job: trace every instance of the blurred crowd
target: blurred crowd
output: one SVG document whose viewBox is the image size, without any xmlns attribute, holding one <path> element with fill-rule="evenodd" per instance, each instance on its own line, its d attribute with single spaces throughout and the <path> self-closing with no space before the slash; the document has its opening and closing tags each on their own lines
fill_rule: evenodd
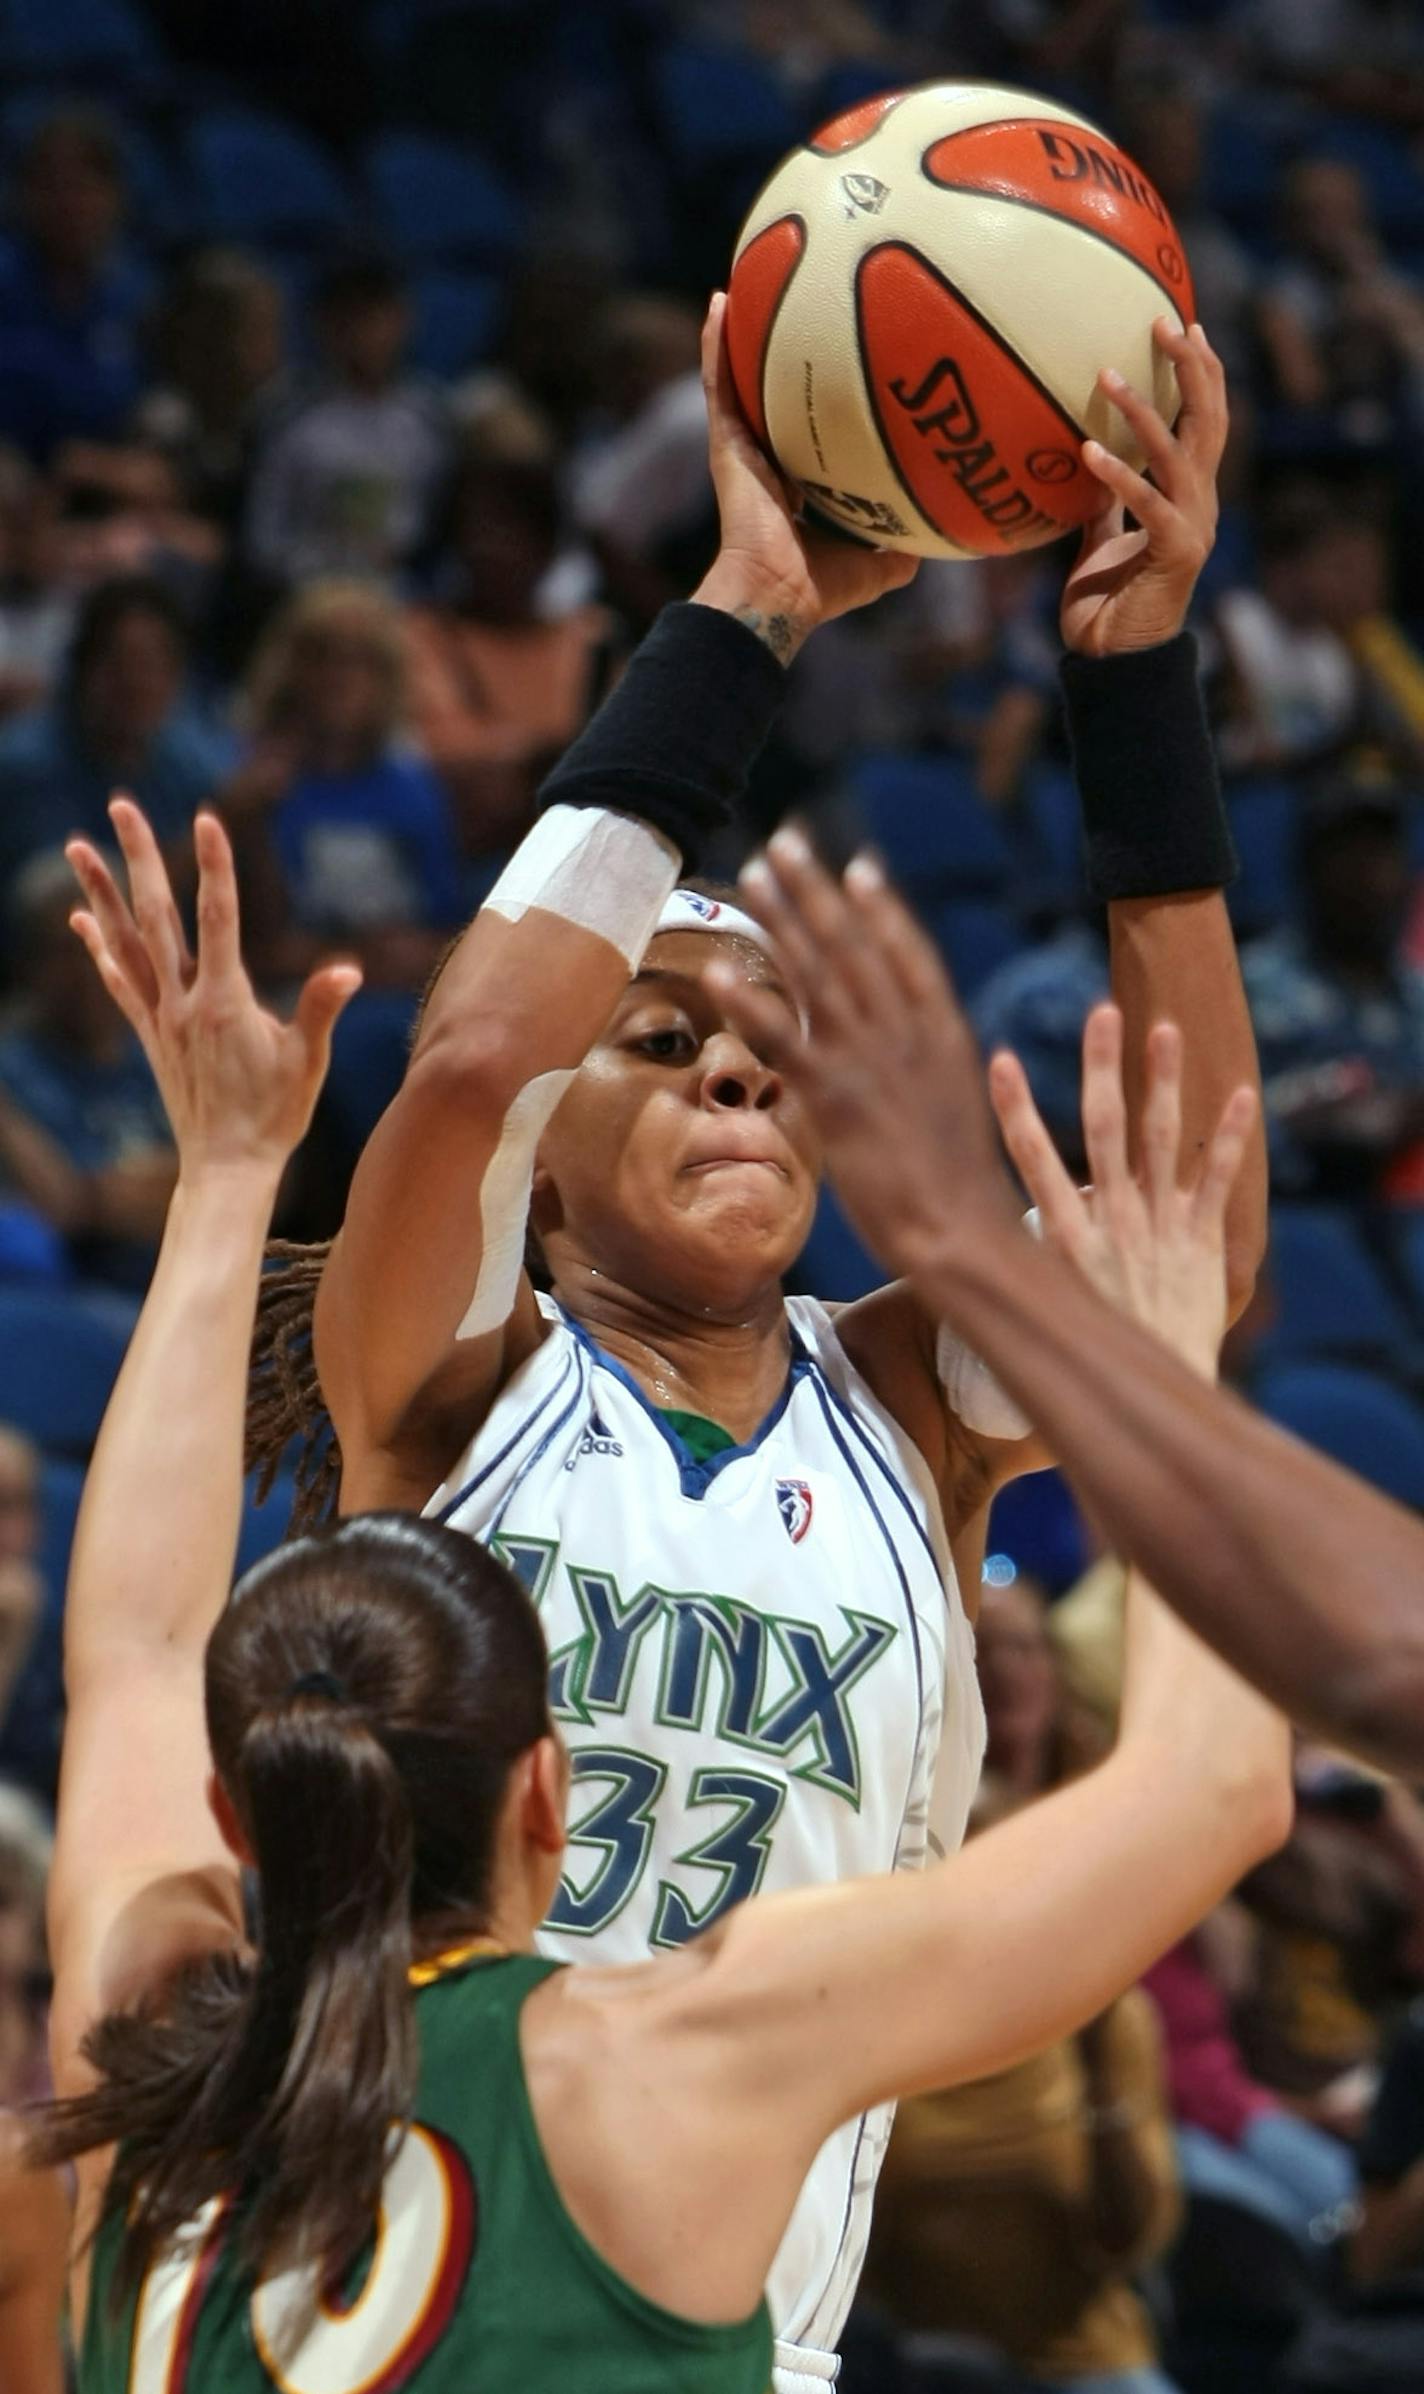
<svg viewBox="0 0 1424 2394">
<path fill-rule="evenodd" d="M 315 1130 L 285 1193 L 282 1228 L 317 1237 L 336 1226 L 353 1159 L 401 1073 L 420 987 L 529 821 L 536 788 L 663 603 L 692 587 L 715 538 L 697 363 L 699 320 L 751 195 L 780 152 L 833 112 L 894 83 L 970 73 L 1045 91 L 1104 123 L 1154 179 L 1186 240 L 1203 322 L 1229 369 L 1234 426 L 1195 624 L 1242 869 L 1232 897 L 1265 1077 L 1274 1185 L 1272 1260 L 1228 1362 L 1267 1410 L 1414 1504 L 1424 1503 L 1424 15 L 1403 0 L 537 0 L 252 0 L 235 12 L 177 0 L 58 0 L 0 15 L 0 1297 L 0 1869 L 0 2106 L 42 2083 L 44 1838 L 58 1749 L 60 1593 L 83 1466 L 172 1192 L 174 1159 L 145 1063 L 68 930 L 67 834 L 106 839 L 109 792 L 131 790 L 178 857 L 196 806 L 217 805 L 236 842 L 252 970 L 278 999 L 333 944 L 364 963 Z M 1424 1821 L 1414 1797 L 1302 1751 L 1300 1828 L 1289 1850 L 1085 2036 L 987 2086 L 908 2107 L 897 2133 L 846 2391 L 986 2387 L 1362 2394 L 1424 2383 L 1424 2011 Z M 722 870 L 794 807 L 836 853 L 871 833 L 934 928 L 985 1037 L 1017 1047 L 1064 1150 L 1077 1161 L 1077 1035 L 1108 974 L 1105 924 L 1084 902 L 1055 675 L 1059 551 L 923 570 L 911 588 L 822 632 L 802 654 Z M 986 1819 L 1084 1767 L 1111 1721 L 1122 1582 L 1052 1474 L 1009 1491 L 995 1519 L 980 1653 L 992 1732 Z M 816 1294 L 855 1295 L 874 1270 L 827 1199 L 801 1273 Z M 281 1532 L 282 1488 L 244 1529 L 249 1554 Z"/>
</svg>

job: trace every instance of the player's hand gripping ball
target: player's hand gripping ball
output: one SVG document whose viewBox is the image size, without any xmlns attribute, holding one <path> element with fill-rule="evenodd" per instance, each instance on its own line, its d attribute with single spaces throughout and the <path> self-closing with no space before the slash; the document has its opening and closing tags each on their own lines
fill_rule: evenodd
<svg viewBox="0 0 1424 2394">
<path fill-rule="evenodd" d="M 1099 512 L 1104 488 L 1080 455 L 1086 437 L 1140 468 L 1144 455 L 1098 381 L 1111 367 L 1173 423 L 1179 403 L 1172 364 L 1151 337 L 1154 318 L 1189 325 L 1194 305 L 1185 251 L 1158 193 L 1112 140 L 1056 102 L 990 84 L 940 83 L 877 97 L 832 120 L 779 166 L 753 205 L 738 241 L 728 293 L 728 344 L 739 400 L 758 438 L 818 510 L 880 546 L 939 558 L 1003 554 L 1047 544 Z"/>
</svg>

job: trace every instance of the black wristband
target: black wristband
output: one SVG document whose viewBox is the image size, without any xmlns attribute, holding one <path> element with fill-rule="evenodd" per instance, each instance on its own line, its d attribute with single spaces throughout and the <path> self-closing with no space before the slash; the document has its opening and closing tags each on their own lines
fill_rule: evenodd
<svg viewBox="0 0 1424 2394">
<path fill-rule="evenodd" d="M 558 804 L 609 808 L 635 815 L 666 835 L 682 852 L 685 868 L 695 868 L 705 837 L 727 820 L 771 725 L 785 686 L 785 672 L 766 645 L 736 618 L 711 607 L 685 602 L 666 607 L 630 661 L 623 677 L 542 786 L 539 810 Z"/>
<path fill-rule="evenodd" d="M 1082 812 L 1089 889 L 1097 900 L 1148 898 L 1224 886 L 1235 877 L 1237 861 L 1222 796 L 1197 673 L 1196 643 L 1187 631 L 1162 645 L 1103 659 L 1066 654 L 1059 665 L 1070 745 Z"/>
</svg>

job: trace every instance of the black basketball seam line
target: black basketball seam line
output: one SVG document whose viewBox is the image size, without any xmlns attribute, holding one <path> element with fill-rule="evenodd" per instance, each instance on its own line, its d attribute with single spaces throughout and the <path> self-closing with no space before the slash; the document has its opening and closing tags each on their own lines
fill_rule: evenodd
<svg viewBox="0 0 1424 2394">
<path fill-rule="evenodd" d="M 809 139 L 800 145 L 800 153 L 824 160 L 832 160 L 842 156 L 850 156 L 878 133 L 886 121 L 903 102 L 913 94 L 909 89 L 887 95 L 887 104 L 866 133 L 839 149 L 826 149 L 819 147 L 814 139 Z M 837 121 L 833 117 L 829 123 Z"/>
<path fill-rule="evenodd" d="M 1087 436 L 1003 333 L 973 305 L 959 289 L 918 251 L 903 242 L 882 242 L 863 252 L 856 269 L 856 335 L 862 375 L 884 454 L 911 503 L 938 538 L 951 538 L 935 524 L 904 480 L 880 411 L 862 337 L 861 278 L 868 261 L 883 250 L 896 250 L 920 264 L 991 339 L 1003 349 L 1061 421 L 1072 438 L 1075 460 L 1081 462 L 1081 447 Z M 1061 524 L 1060 538 L 1078 529 L 1081 518 Z M 970 551 L 971 556 L 986 553 Z"/>
<path fill-rule="evenodd" d="M 933 189 L 955 192 L 968 196 L 990 198 L 1043 215 L 1097 241 L 1141 270 L 1172 303 L 1185 328 L 1187 320 L 1178 300 L 1180 295 L 1173 287 L 1147 267 L 1130 251 L 1104 231 L 1068 216 L 1040 201 L 978 186 L 943 182 L 929 172 L 922 157 L 920 164 L 920 173 Z M 1176 245 L 1190 283 L 1190 266 L 1184 245 L 1177 235 Z M 1177 230 L 1168 218 L 1168 224 L 1174 236 Z M 1192 286 L 1192 297 L 1195 304 L 1195 290 Z"/>
<path fill-rule="evenodd" d="M 806 255 L 807 229 L 805 218 L 794 211 L 790 211 L 762 227 L 747 246 L 748 251 L 766 235 L 786 223 L 796 224 L 800 237 L 800 246 L 795 259 L 781 286 L 762 338 L 757 365 L 757 384 L 763 426 L 767 429 L 762 437 L 766 451 L 774 456 L 770 437 L 766 379 L 769 356 L 775 325 L 795 277 Z M 729 284 L 741 259 L 736 256 L 733 261 Z"/>
<path fill-rule="evenodd" d="M 874 380 L 866 353 L 862 299 L 862 275 L 867 262 L 882 249 L 894 248 L 917 258 L 918 254 L 901 243 L 882 243 L 862 253 L 856 265 L 854 297 L 856 346 L 861 375 L 882 454 L 912 511 L 936 539 L 948 541 L 950 537 L 930 516 L 906 480 L 880 410 Z M 966 555 L 972 558 L 977 553 L 970 551 Z"/>
</svg>

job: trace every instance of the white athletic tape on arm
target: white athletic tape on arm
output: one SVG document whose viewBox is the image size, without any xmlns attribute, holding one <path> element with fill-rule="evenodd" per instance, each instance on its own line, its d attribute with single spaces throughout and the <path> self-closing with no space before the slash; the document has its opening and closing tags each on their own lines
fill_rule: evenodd
<svg viewBox="0 0 1424 2394">
<path fill-rule="evenodd" d="M 575 1076 L 575 1068 L 561 1068 L 535 1077 L 521 1090 L 507 1114 L 497 1148 L 483 1178 L 480 1199 L 483 1244 L 479 1271 L 470 1304 L 456 1334 L 460 1340 L 486 1335 L 502 1327 L 512 1312 L 522 1269 L 533 1171 L 539 1139 Z"/>
<path fill-rule="evenodd" d="M 936 1337 L 936 1370 L 951 1409 L 966 1428 L 978 1435 L 1018 1442 L 1030 1435 L 1034 1426 L 981 1358 L 962 1342 L 947 1324 L 941 1324 Z M 1024 1218 L 1025 1228 L 1035 1237 L 1042 1237 L 1041 1216 L 1035 1207 Z"/>
<path fill-rule="evenodd" d="M 484 906 L 516 923 L 534 906 L 607 940 L 635 970 L 675 885 L 680 858 L 674 843 L 637 818 L 601 810 L 556 805 L 541 815 L 505 868 Z"/>
</svg>

